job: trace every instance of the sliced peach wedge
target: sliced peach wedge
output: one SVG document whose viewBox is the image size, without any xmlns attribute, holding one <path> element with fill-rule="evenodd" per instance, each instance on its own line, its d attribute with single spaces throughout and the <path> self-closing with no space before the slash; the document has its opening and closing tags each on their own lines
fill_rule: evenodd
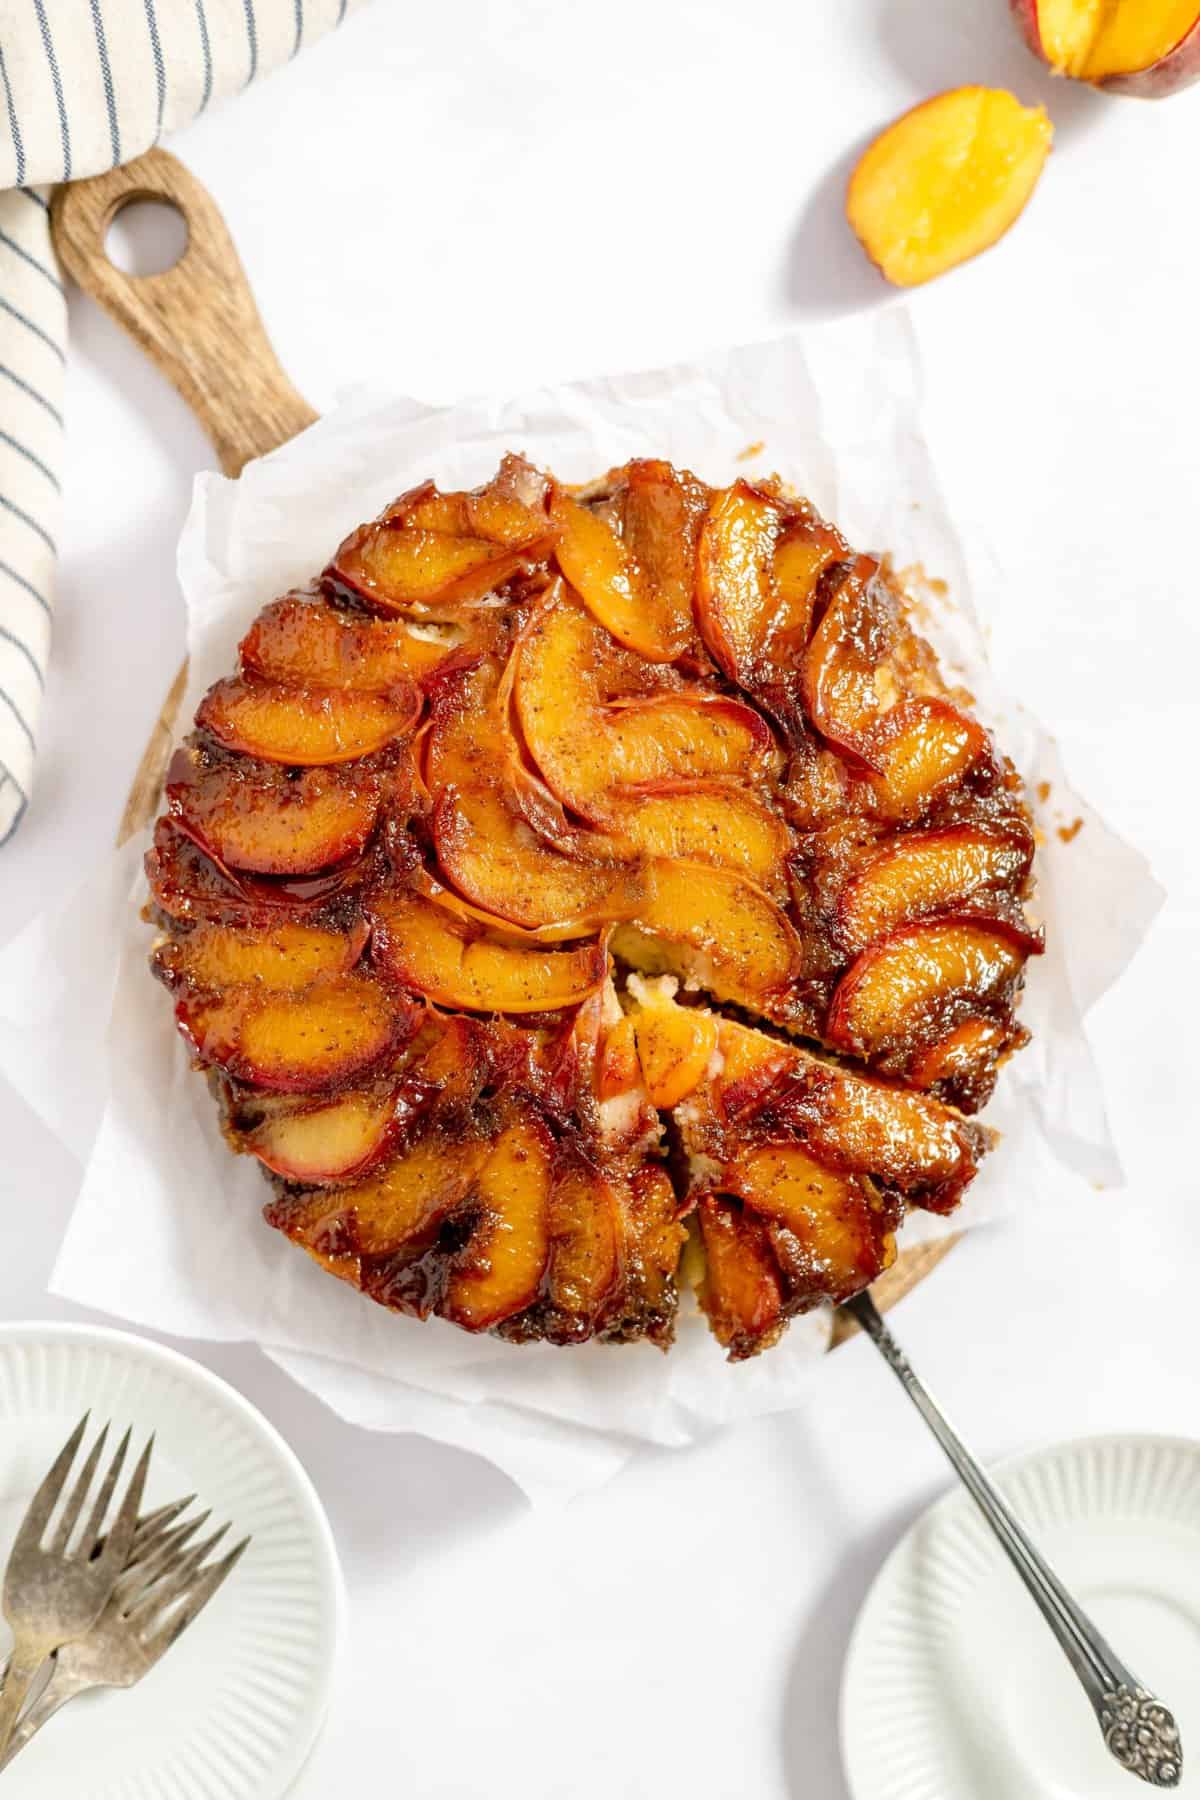
<svg viewBox="0 0 1200 1800">
<path fill-rule="evenodd" d="M 696 536 L 703 505 L 699 484 L 663 463 L 647 461 L 629 464 L 623 498 L 623 534 L 619 537 L 608 521 L 560 488 L 553 491 L 549 515 L 558 532 L 555 554 L 559 567 L 597 621 L 622 644 L 652 662 L 670 662 L 680 655 L 693 637 L 692 604 Z"/>
<path fill-rule="evenodd" d="M 706 1270 L 697 1295 L 717 1341 L 727 1350 L 731 1361 L 744 1360 L 776 1342 L 785 1325 L 783 1280 L 765 1222 L 718 1195 L 704 1195 L 698 1203 L 697 1217 Z"/>
<path fill-rule="evenodd" d="M 384 1152 L 396 1127 L 395 1093 L 386 1086 L 379 1090 L 370 1089 L 347 1093 L 326 1105 L 269 1109 L 257 1125 L 238 1134 L 240 1147 L 257 1157 L 268 1169 L 292 1182 L 308 1186 L 346 1182 L 363 1174 Z"/>
<path fill-rule="evenodd" d="M 167 773 L 166 794 L 170 813 L 201 847 L 232 868 L 276 876 L 313 874 L 349 860 L 362 850 L 376 825 L 385 780 L 379 772 L 308 770 L 293 779 L 275 765 L 248 764 L 243 760 L 208 761 L 194 747 L 178 750 Z"/>
<path fill-rule="evenodd" d="M 441 1005 L 498 1013 L 543 1013 L 576 1004 L 600 987 L 607 973 L 608 959 L 602 944 L 592 943 L 572 948 L 523 942 L 496 929 L 488 933 L 432 899 L 411 891 L 398 890 L 375 897 L 371 909 L 375 961 L 401 983 Z"/>
<path fill-rule="evenodd" d="M 860 557 L 841 565 L 829 588 L 825 609 L 805 653 L 800 677 L 808 714 L 820 734 L 854 762 L 874 767 L 870 734 L 884 713 L 877 683 L 877 672 L 890 654 L 900 630 L 896 598 L 881 577 L 880 565 L 874 558 Z"/>
<path fill-rule="evenodd" d="M 966 915 L 903 927 L 862 953 L 843 977 L 835 993 L 825 1029 L 831 1044 L 871 1058 L 899 1043 L 910 1044 L 916 1029 L 944 1016 L 947 1025 L 956 1024 L 967 1014 L 1007 1007 L 1016 993 L 1028 955 L 1041 952 L 1039 935 L 1004 921 Z"/>
<path fill-rule="evenodd" d="M 846 199 L 847 217 L 867 254 L 890 283 L 907 287 L 923 283 L 991 247 L 1016 221 L 1035 189 L 1052 144 L 1053 129 L 1045 108 L 1026 108 L 1005 90 L 968 86 L 942 93 L 905 113 L 874 140 L 853 170 Z M 1056 6 L 1065 6 L 1068 0 L 1050 0 Z"/>
<path fill-rule="evenodd" d="M 1098 85 L 1109 91 L 1147 98 L 1164 98 L 1200 79 L 1200 0 L 1063 0 L 1011 0 L 1013 11 L 1032 51 L 1056 73 Z"/>
<path fill-rule="evenodd" d="M 564 1345 L 594 1336 L 623 1277 L 625 1217 L 618 1186 L 585 1163 L 569 1155 L 556 1166 L 548 1204 L 549 1259 L 545 1275 L 544 1296 L 530 1322 L 537 1326 L 533 1334 Z"/>
<path fill-rule="evenodd" d="M 786 502 L 741 480 L 714 498 L 704 524 L 699 546 L 696 611 L 704 641 L 717 664 L 728 677 L 753 690 L 786 681 L 791 667 L 807 643 L 819 578 L 832 561 L 850 554 L 843 538 L 807 507 Z"/>
<path fill-rule="evenodd" d="M 765 774 L 778 759 L 771 733 L 761 717 L 742 702 L 704 691 L 617 649 L 608 634 L 566 598 L 535 613 L 514 652 L 513 696 L 523 736 L 535 764 L 557 797 L 585 818 L 604 824 L 620 791 L 666 780 L 752 777 Z"/>
<path fill-rule="evenodd" d="M 683 779 L 645 783 L 615 800 L 611 817 L 610 832 L 642 853 L 654 857 L 709 863 L 742 873 L 778 901 L 788 897 L 787 864 L 793 840 L 781 818 L 763 801 L 743 787 L 724 781 Z"/>
<path fill-rule="evenodd" d="M 327 766 L 354 760 L 378 751 L 393 740 L 407 736 L 416 723 L 421 709 L 420 690 L 411 682 L 395 685 L 385 694 L 294 687 L 233 677 L 219 682 L 207 693 L 196 714 L 197 725 L 230 749 L 274 763 L 299 766 Z"/>
<path fill-rule="evenodd" d="M 482 617 L 471 620 L 470 627 L 452 620 L 419 624 L 403 619 L 377 619 L 340 610 L 313 594 L 292 593 L 264 608 L 239 647 L 243 668 L 263 680 L 383 693 L 430 676 L 450 659 L 483 642 L 486 628 Z"/>
<path fill-rule="evenodd" d="M 789 1241 L 774 1237 L 773 1243 L 787 1279 L 788 1301 L 794 1311 L 819 1300 L 840 1301 L 871 1283 L 894 1259 L 899 1208 L 885 1204 L 866 1177 L 832 1171 L 795 1143 L 777 1143 L 746 1150 L 718 1178 L 719 1187 L 738 1196 L 755 1214 L 785 1229 Z"/>
<path fill-rule="evenodd" d="M 873 770 L 869 780 L 872 802 L 881 816 L 899 823 L 917 819 L 931 804 L 989 752 L 989 738 L 982 725 L 946 701 L 935 698 L 909 698 L 892 707 L 873 730 L 868 752 Z"/>
<path fill-rule="evenodd" d="M 671 976 L 648 982 L 631 974 L 628 986 L 638 1008 L 631 1020 L 641 1072 L 651 1103 L 661 1109 L 673 1109 L 704 1080 L 718 1046 L 720 1022 L 705 1008 L 680 1006 L 674 1000 L 677 984 Z"/>
<path fill-rule="evenodd" d="M 787 1010 L 787 990 L 801 969 L 801 945 L 787 917 L 763 891 L 733 872 L 699 864 L 650 859 L 645 866 L 645 890 L 634 919 L 616 927 L 612 941 L 614 952 L 647 973 L 667 971 L 705 987 L 719 999 L 762 1011 Z"/>
<path fill-rule="evenodd" d="M 555 532 L 544 512 L 522 503 L 503 476 L 476 494 L 440 494 L 430 482 L 401 497 L 372 524 L 361 526 L 342 543 L 327 573 L 383 611 L 419 614 L 437 606 L 474 604 L 486 599 L 523 569 L 547 555 Z"/>
<path fill-rule="evenodd" d="M 628 850 L 593 833 L 569 832 L 553 843 L 531 824 L 527 790 L 516 774 L 514 744 L 499 706 L 499 671 L 486 659 L 442 690 L 434 701 L 426 754 L 426 782 L 435 799 L 432 824 L 439 865 L 448 883 L 498 920 L 526 928 L 550 927 L 572 921 L 581 932 L 632 912 L 640 887 Z"/>
<path fill-rule="evenodd" d="M 548 1224 L 553 1175 L 554 1144 L 547 1130 L 534 1117 L 514 1118 L 501 1133 L 475 1180 L 474 1197 L 481 1208 L 479 1222 L 465 1248 L 458 1254 L 441 1309 L 441 1315 L 469 1331 L 485 1331 L 529 1306 L 537 1297 L 550 1252 Z"/>
<path fill-rule="evenodd" d="M 203 923 L 157 948 L 154 959 L 157 970 L 171 983 L 182 982 L 193 989 L 219 992 L 230 986 L 249 985 L 271 992 L 299 992 L 320 976 L 348 973 L 359 961 L 369 933 L 361 920 L 344 932 L 284 918 L 264 927 L 227 924 Z"/>
<path fill-rule="evenodd" d="M 202 1064 L 216 1064 L 237 1081 L 271 1091 L 308 1093 L 343 1086 L 379 1061 L 413 1031 L 416 1009 L 402 1006 L 381 985 L 360 973 L 320 978 L 299 992 L 260 992 L 250 988 L 233 988 L 216 1000 L 186 997 L 177 1004 L 176 1017 L 180 1028 Z"/>
<path fill-rule="evenodd" d="M 898 928 L 930 913 L 946 912 L 978 892 L 1018 886 L 1028 870 L 1033 855 L 1033 839 L 965 825 L 935 831 L 913 832 L 893 837 L 861 865 L 841 893 L 837 905 L 835 927 L 840 944 L 853 954 Z"/>
</svg>

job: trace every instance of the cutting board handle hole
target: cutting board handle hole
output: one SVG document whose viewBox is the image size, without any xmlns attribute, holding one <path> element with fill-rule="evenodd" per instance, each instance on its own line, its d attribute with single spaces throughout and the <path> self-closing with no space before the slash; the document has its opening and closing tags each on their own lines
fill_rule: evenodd
<svg viewBox="0 0 1200 1800">
<path fill-rule="evenodd" d="M 175 267 L 182 259 L 188 247 L 189 229 L 185 214 L 172 200 L 132 193 L 116 207 L 108 223 L 104 241 L 105 254 L 113 265 L 125 274 L 140 278 L 162 274 Z"/>
</svg>

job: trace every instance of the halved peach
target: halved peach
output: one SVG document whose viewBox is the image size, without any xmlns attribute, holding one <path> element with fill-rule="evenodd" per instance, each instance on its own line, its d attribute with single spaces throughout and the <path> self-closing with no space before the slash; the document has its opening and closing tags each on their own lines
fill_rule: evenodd
<svg viewBox="0 0 1200 1800">
<path fill-rule="evenodd" d="M 192 988 L 220 993 L 231 985 L 248 984 L 264 990 L 297 993 L 319 976 L 348 973 L 359 960 L 368 936 L 366 925 L 358 920 L 346 931 L 318 927 L 283 918 L 265 927 L 201 922 L 186 934 L 160 945 L 153 958 L 158 969 L 171 980 L 183 981 Z"/>
<path fill-rule="evenodd" d="M 721 1187 L 738 1195 L 751 1210 L 785 1228 L 793 1243 L 772 1242 L 785 1269 L 789 1304 L 829 1300 L 836 1304 L 869 1284 L 894 1260 L 897 1208 L 883 1205 L 870 1182 L 860 1176 L 832 1171 L 793 1142 L 750 1148 L 722 1172 Z"/>
<path fill-rule="evenodd" d="M 827 740 L 859 762 L 873 766 L 870 732 L 881 716 L 882 707 L 876 679 L 878 669 L 894 645 L 899 628 L 895 598 L 881 577 L 878 561 L 864 555 L 841 565 L 837 574 L 829 577 L 827 605 L 805 652 L 801 673 L 803 696 L 813 724 Z"/>
<path fill-rule="evenodd" d="M 375 523 L 358 527 L 340 546 L 328 573 L 383 611 L 420 613 L 437 607 L 482 601 L 547 552 L 553 540 L 544 520 L 540 522 L 540 537 L 516 546 L 409 525 L 405 519 L 386 515 Z"/>
<path fill-rule="evenodd" d="M 214 1000 L 183 998 L 177 1005 L 175 1018 L 202 1064 L 217 1064 L 236 1080 L 273 1091 L 308 1092 L 342 1085 L 382 1059 L 412 1027 L 412 1008 L 403 1008 L 376 982 L 358 973 L 320 979 L 299 993 L 264 993 L 240 988 Z"/>
<path fill-rule="evenodd" d="M 617 801 L 611 815 L 611 830 L 646 855 L 710 863 L 742 873 L 777 899 L 785 899 L 788 891 L 786 862 L 793 844 L 784 821 L 764 802 L 744 788 L 721 781 L 669 780 L 645 784 Z"/>
<path fill-rule="evenodd" d="M 640 1002 L 632 1020 L 641 1072 L 651 1104 L 661 1109 L 672 1109 L 704 1080 L 718 1042 L 718 1023 L 714 1015 L 701 1008 L 678 1006 L 660 984 L 637 982 L 637 977 L 630 977 L 631 990 Z"/>
<path fill-rule="evenodd" d="M 293 1182 L 308 1185 L 341 1183 L 359 1176 L 383 1153 L 395 1127 L 395 1094 L 387 1089 L 347 1093 L 327 1105 L 301 1110 L 271 1110 L 257 1127 L 239 1134 L 241 1146 L 259 1159 L 269 1169 Z"/>
<path fill-rule="evenodd" d="M 413 892 L 400 891 L 376 897 L 371 908 L 374 953 L 377 961 L 401 982 L 440 1004 L 487 1012 L 524 1013 L 553 1011 L 576 1003 L 598 988 L 607 974 L 607 953 L 598 942 L 567 949 L 536 945 L 471 928 L 454 913 Z"/>
<path fill-rule="evenodd" d="M 582 1162 L 570 1161 L 556 1172 L 550 1197 L 548 1219 L 550 1254 L 546 1285 L 547 1303 L 573 1327 L 570 1336 L 585 1335 L 593 1330 L 622 1277 L 623 1211 L 615 1187 L 602 1175 Z"/>
<path fill-rule="evenodd" d="M 766 773 L 775 752 L 771 732 L 759 715 L 742 703 L 675 680 L 656 692 L 647 690 L 648 665 L 614 651 L 604 632 L 579 608 L 564 600 L 536 614 L 518 645 L 513 691 L 521 728 L 533 759 L 556 796 L 583 816 L 604 822 L 618 789 L 679 778 L 735 778 Z"/>
<path fill-rule="evenodd" d="M 691 568 L 686 565 L 684 528 L 687 524 L 687 496 L 679 476 L 665 463 L 645 463 L 636 478 L 631 465 L 631 515 L 626 501 L 626 538 L 620 538 L 605 520 L 558 487 L 551 498 L 551 521 L 559 530 L 554 552 L 558 565 L 592 614 L 616 640 L 653 662 L 670 662 L 682 652 L 694 631 L 691 619 Z"/>
<path fill-rule="evenodd" d="M 1026 958 L 1039 945 L 1033 936 L 994 922 L 952 919 L 907 926 L 862 953 L 837 985 L 825 1030 L 831 1043 L 869 1057 L 893 1041 L 910 1038 L 915 1025 L 939 1009 L 953 1005 L 985 1010 L 1009 1004 L 1016 991 Z"/>
<path fill-rule="evenodd" d="M 1012 0 L 1012 9 L 1033 52 L 1055 72 L 1097 85 L 1111 91 L 1149 98 L 1166 97 L 1200 79 L 1200 3 L 1196 0 L 1103 0 Z"/>
<path fill-rule="evenodd" d="M 312 874 L 348 860 L 361 851 L 375 826 L 381 803 L 381 777 L 362 771 L 311 769 L 291 778 L 274 765 L 249 765 L 242 761 L 200 762 L 196 750 L 178 750 L 168 771 L 166 794 L 170 812 L 196 841 L 221 861 L 237 869 L 271 875 Z"/>
<path fill-rule="evenodd" d="M 892 838 L 857 870 L 838 898 L 835 926 L 839 941 L 847 950 L 855 953 L 901 926 L 932 913 L 947 911 L 976 892 L 992 888 L 1012 887 L 1025 877 L 1032 855 L 1032 841 L 964 825 L 942 830 L 910 833 Z"/>
<path fill-rule="evenodd" d="M 742 1360 L 773 1344 L 784 1326 L 782 1278 L 766 1227 L 761 1220 L 716 1195 L 703 1195 L 698 1203 L 697 1214 L 706 1270 L 697 1296 L 718 1342 L 728 1350 L 731 1361 Z"/>
<path fill-rule="evenodd" d="M 792 925 L 765 892 L 731 871 L 699 864 L 650 859 L 644 867 L 645 890 L 633 922 L 617 925 L 612 948 L 636 966 L 653 973 L 665 968 L 705 986 L 718 998 L 758 1010 L 780 1001 L 801 967 L 801 946 Z"/>
<path fill-rule="evenodd" d="M 420 690 L 412 683 L 398 684 L 385 694 L 361 693 L 345 690 L 311 690 L 274 683 L 233 678 L 220 681 L 207 693 L 196 713 L 196 723 L 230 748 L 275 764 L 328 766 L 362 757 L 409 733 L 421 712 Z"/>
<path fill-rule="evenodd" d="M 479 642 L 483 619 L 471 617 L 471 627 L 452 621 L 418 624 L 407 620 L 370 618 L 339 610 L 313 594 L 292 593 L 264 607 L 239 647 L 243 668 L 259 678 L 285 683 L 384 692 L 430 675 L 450 658 L 462 654 L 464 645 Z"/>
<path fill-rule="evenodd" d="M 441 1308 L 442 1315 L 467 1330 L 486 1330 L 533 1303 L 537 1297 L 551 1249 L 548 1228 L 553 1165 L 553 1142 L 544 1126 L 529 1116 L 513 1120 L 502 1132 L 475 1179 L 474 1192 L 483 1210 L 467 1246 L 458 1255 Z"/>
<path fill-rule="evenodd" d="M 986 754 L 989 744 L 987 733 L 978 722 L 943 700 L 914 698 L 902 701 L 888 712 L 872 734 L 869 752 L 874 771 L 868 780 L 877 812 L 897 822 L 914 820 Z"/>
<path fill-rule="evenodd" d="M 907 112 L 876 138 L 856 164 L 847 191 L 846 214 L 866 253 L 892 284 L 911 287 L 929 280 L 992 246 L 1013 224 L 1031 198 L 1052 145 L 1053 128 L 1044 107 L 1025 108 L 1007 91 L 969 85 L 940 94 Z"/>
</svg>

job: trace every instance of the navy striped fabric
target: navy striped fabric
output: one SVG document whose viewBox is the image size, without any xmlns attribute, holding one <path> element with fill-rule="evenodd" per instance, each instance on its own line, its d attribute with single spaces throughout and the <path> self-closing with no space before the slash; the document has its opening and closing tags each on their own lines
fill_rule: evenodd
<svg viewBox="0 0 1200 1800">
<path fill-rule="evenodd" d="M 11 838 L 26 810 L 32 787 L 40 706 L 49 649 L 54 566 L 59 533 L 66 328 L 65 297 L 49 236 L 48 203 L 53 184 L 94 174 L 144 153 L 173 129 L 282 64 L 339 22 L 358 0 L 113 0 L 4 0 L 0 29 L 0 845 Z"/>
</svg>

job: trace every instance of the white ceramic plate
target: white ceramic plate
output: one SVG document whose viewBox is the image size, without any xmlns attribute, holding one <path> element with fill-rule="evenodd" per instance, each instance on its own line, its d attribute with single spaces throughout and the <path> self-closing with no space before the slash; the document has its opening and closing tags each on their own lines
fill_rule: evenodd
<svg viewBox="0 0 1200 1800">
<path fill-rule="evenodd" d="M 1109 1757 L 1085 1696 L 1040 1615 L 967 1495 L 956 1491 L 923 1515 L 889 1557 L 865 1602 L 849 1646 L 842 1691 L 842 1754 L 854 1800 L 1130 1800 L 1144 1788 Z M 1135 1674 L 1173 1710 L 1181 1729 L 1185 1773 L 1178 1794 L 1200 1796 L 1200 1442 L 1125 1435 L 1082 1440 L 1028 1456 L 1002 1468 L 998 1484 L 1050 1563 Z"/>
<path fill-rule="evenodd" d="M 0 1325 L 0 1559 L 6 1555 L 32 1492 L 84 1409 L 120 1430 L 132 1423 L 137 1447 L 150 1430 L 157 1434 L 146 1499 L 149 1507 L 195 1491 L 216 1522 L 232 1519 L 231 1540 L 251 1532 L 254 1540 L 228 1581 L 155 1669 L 133 1690 L 83 1695 L 51 1721 L 4 1777 L 3 1794 L 37 1800 L 276 1800 L 289 1789 L 320 1730 L 342 1629 L 342 1584 L 332 1537 L 316 1494 L 294 1455 L 265 1419 L 226 1383 L 179 1354 L 126 1333 L 60 1323 Z M 7 1649 L 9 1630 L 0 1620 L 0 1638 Z"/>
</svg>

